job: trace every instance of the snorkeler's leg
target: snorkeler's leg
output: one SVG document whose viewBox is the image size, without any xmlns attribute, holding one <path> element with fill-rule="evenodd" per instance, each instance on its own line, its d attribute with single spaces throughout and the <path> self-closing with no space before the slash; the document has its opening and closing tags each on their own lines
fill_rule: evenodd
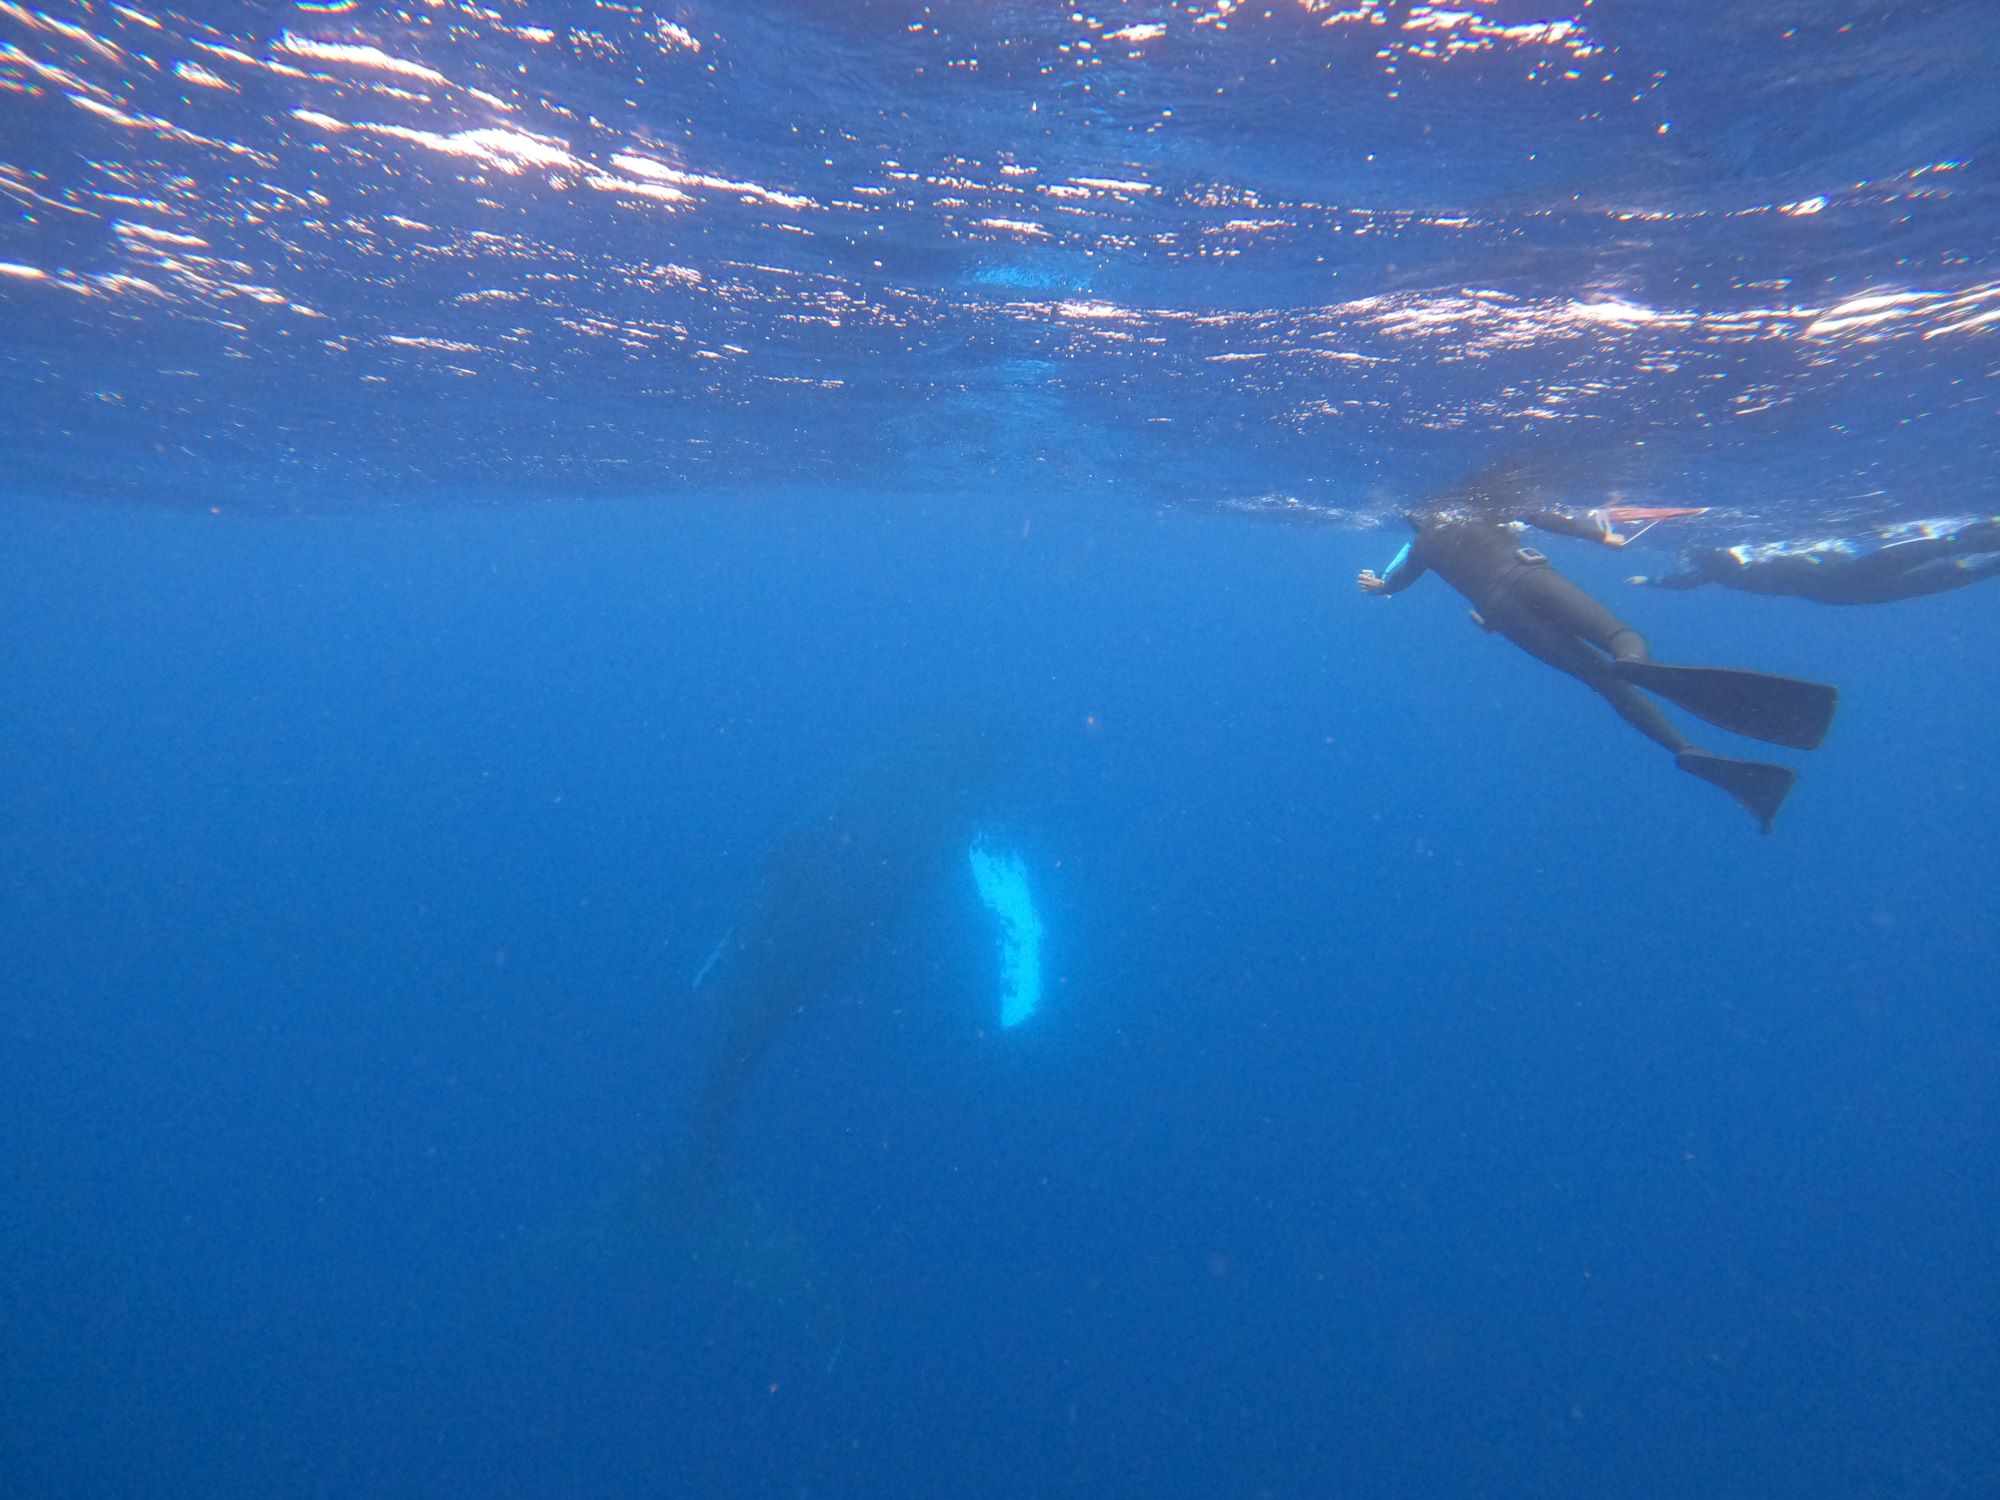
<svg viewBox="0 0 2000 1500">
<path fill-rule="evenodd" d="M 1608 670 L 1619 680 L 1661 696 L 1710 723 L 1749 737 L 1801 749 L 1815 748 L 1826 735 L 1837 705 L 1837 690 L 1824 684 L 1738 669 L 1678 666 L 1654 662 L 1644 640 L 1596 600 L 1546 566 L 1526 570 L 1509 588 L 1510 614 L 1528 614 L 1555 630 L 1599 647 L 1613 658 Z"/>
<path fill-rule="evenodd" d="M 1509 593 L 1515 604 L 1556 630 L 1589 643 L 1619 660 L 1645 660 L 1651 656 L 1645 639 L 1592 596 L 1548 565 L 1521 571 L 1509 587 Z"/>
<path fill-rule="evenodd" d="M 1678 755 L 1689 748 L 1689 742 L 1650 699 L 1612 674 L 1610 663 L 1581 641 L 1554 628 L 1538 616 L 1522 616 L 1510 610 L 1494 626 L 1534 657 L 1579 680 L 1604 697 L 1626 722 L 1659 745 Z"/>
<path fill-rule="evenodd" d="M 1530 654 L 1592 687 L 1634 728 L 1674 754 L 1678 768 L 1721 788 L 1756 819 L 1765 833 L 1796 779 L 1795 774 L 1786 767 L 1713 755 L 1692 745 L 1652 701 L 1616 674 L 1624 663 L 1609 661 L 1576 638 L 1564 635 L 1534 617 L 1520 616 L 1493 623 Z"/>
<path fill-rule="evenodd" d="M 1946 538 L 1927 538 L 1893 544 L 1846 564 L 1837 576 L 1839 588 L 1820 597 L 1820 602 L 1839 604 L 1874 604 L 1894 602 L 1946 592 L 2000 573 L 2000 552 L 1970 550 L 1958 536 Z"/>
<path fill-rule="evenodd" d="M 1845 560 L 1835 574 L 1836 588 L 1822 603 L 1885 603 L 1941 591 L 1956 586 L 1947 573 L 1941 574 L 1940 564 L 1947 568 L 1959 545 L 1953 537 L 1921 537 L 1886 545 L 1866 554 Z"/>
</svg>

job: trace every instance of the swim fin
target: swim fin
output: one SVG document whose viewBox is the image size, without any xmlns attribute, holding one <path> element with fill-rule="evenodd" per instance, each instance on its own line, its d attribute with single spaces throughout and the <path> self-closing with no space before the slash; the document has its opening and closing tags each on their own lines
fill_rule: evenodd
<svg viewBox="0 0 2000 1500">
<path fill-rule="evenodd" d="M 1794 772 L 1782 766 L 1719 756 L 1691 748 L 1677 754 L 1676 763 L 1679 768 L 1723 789 L 1759 821 L 1762 832 L 1769 834 L 1776 814 L 1797 779 Z"/>
<path fill-rule="evenodd" d="M 1816 748 L 1828 732 L 1837 704 L 1836 687 L 1794 678 L 1737 669 L 1669 665 L 1645 659 L 1617 659 L 1611 665 L 1615 676 L 1666 699 L 1715 726 L 1755 739 L 1803 750 Z"/>
</svg>

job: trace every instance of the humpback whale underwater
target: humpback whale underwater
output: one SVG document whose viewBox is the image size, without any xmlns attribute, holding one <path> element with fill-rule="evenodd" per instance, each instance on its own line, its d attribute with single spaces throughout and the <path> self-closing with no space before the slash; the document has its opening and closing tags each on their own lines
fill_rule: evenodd
<svg viewBox="0 0 2000 1500">
<path fill-rule="evenodd" d="M 748 1105 L 789 1037 L 832 996 L 852 994 L 848 984 L 865 957 L 904 922 L 920 894 L 960 881 L 968 901 L 988 894 L 990 850 L 978 832 L 993 795 L 993 754 L 985 738 L 957 729 L 913 736 L 850 771 L 837 794 L 778 836 L 764 853 L 745 910 L 693 977 L 694 994 L 713 1014 L 712 1032 L 680 1137 L 614 1196 L 591 1238 L 598 1258 L 661 1257 L 694 1275 L 704 1296 L 718 1291 L 788 1338 L 802 1338 L 830 1360 L 842 1342 L 838 1302 L 805 1237 L 751 1190 L 736 1165 Z M 996 906 L 1002 925 L 1002 957 L 1021 956 L 1017 924 Z M 1020 1009 L 1017 983 L 1006 995 L 1010 1015 Z"/>
<path fill-rule="evenodd" d="M 699 991 L 711 1000 L 716 1025 L 683 1141 L 683 1159 L 697 1184 L 713 1183 L 732 1170 L 735 1133 L 745 1101 L 780 1044 L 904 915 L 918 891 L 967 874 L 959 866 L 991 797 L 991 760 L 985 741 L 966 732 L 915 737 L 858 770 L 831 804 L 782 833 L 764 855 L 749 907 L 696 977 Z"/>
</svg>

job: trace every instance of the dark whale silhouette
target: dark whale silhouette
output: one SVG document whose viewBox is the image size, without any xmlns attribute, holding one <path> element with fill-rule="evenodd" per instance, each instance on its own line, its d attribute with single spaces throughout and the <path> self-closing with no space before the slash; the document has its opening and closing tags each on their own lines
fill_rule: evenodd
<svg viewBox="0 0 2000 1500">
<path fill-rule="evenodd" d="M 986 739 L 957 725 L 905 737 L 850 771 L 837 794 L 777 837 L 765 853 L 743 915 L 700 969 L 695 996 L 713 1008 L 716 1020 L 686 1123 L 678 1139 L 607 1200 L 583 1237 L 585 1255 L 605 1272 L 622 1265 L 624 1276 L 692 1278 L 704 1300 L 729 1307 L 731 1324 L 789 1342 L 823 1367 L 844 1344 L 837 1294 L 819 1269 L 809 1239 L 751 1189 L 736 1169 L 736 1144 L 752 1094 L 803 1017 L 843 988 L 864 957 L 899 925 L 919 895 L 955 878 L 976 898 L 966 851 L 992 791 L 992 755 Z"/>
<path fill-rule="evenodd" d="M 859 770 L 831 806 L 785 831 L 764 855 L 750 906 L 711 960 L 702 994 L 712 997 L 717 1021 L 684 1138 L 685 1163 L 697 1174 L 728 1171 L 742 1107 L 775 1052 L 803 1016 L 838 988 L 849 971 L 902 918 L 916 894 L 956 875 L 970 879 L 959 866 L 986 800 L 988 759 L 983 741 L 967 733 L 913 737 Z"/>
</svg>

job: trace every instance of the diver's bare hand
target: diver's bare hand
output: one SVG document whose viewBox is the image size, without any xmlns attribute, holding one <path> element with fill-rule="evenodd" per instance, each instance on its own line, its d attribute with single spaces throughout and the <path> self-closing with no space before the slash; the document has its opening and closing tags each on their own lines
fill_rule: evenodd
<svg viewBox="0 0 2000 1500">
<path fill-rule="evenodd" d="M 1371 569 L 1361 569 L 1358 575 L 1357 582 L 1360 589 L 1365 593 L 1372 595 L 1381 595 L 1387 592 L 1387 581 L 1378 575 Z"/>
</svg>

